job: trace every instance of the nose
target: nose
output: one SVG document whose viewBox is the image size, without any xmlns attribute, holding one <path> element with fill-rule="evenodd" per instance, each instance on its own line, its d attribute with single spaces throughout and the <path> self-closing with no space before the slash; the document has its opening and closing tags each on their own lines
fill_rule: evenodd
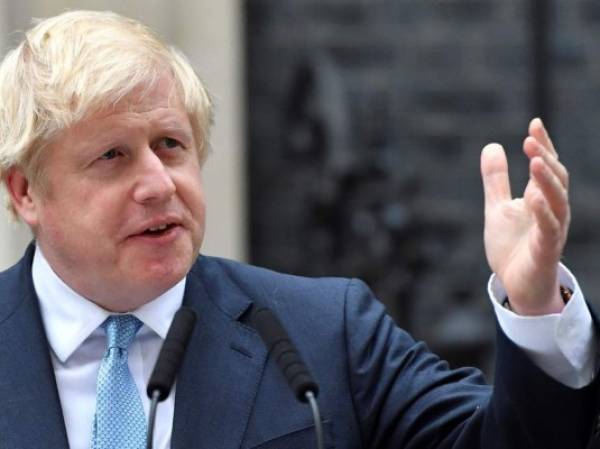
<svg viewBox="0 0 600 449">
<path fill-rule="evenodd" d="M 159 157 L 149 148 L 140 158 L 136 166 L 136 180 L 134 190 L 134 200 L 139 203 L 159 203 L 168 200 L 175 192 L 176 188 L 167 168 Z"/>
</svg>

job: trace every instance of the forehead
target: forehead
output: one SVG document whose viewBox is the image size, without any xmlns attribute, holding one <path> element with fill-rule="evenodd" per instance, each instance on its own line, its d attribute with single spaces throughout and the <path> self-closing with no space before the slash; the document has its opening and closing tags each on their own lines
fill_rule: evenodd
<svg viewBox="0 0 600 449">
<path fill-rule="evenodd" d="M 94 115 L 104 115 L 125 112 L 145 112 L 157 109 L 178 109 L 182 112 L 185 112 L 184 106 L 174 82 L 171 77 L 163 76 L 152 82 L 146 83 L 136 86 L 133 90 L 113 104 L 102 109 Z"/>
<path fill-rule="evenodd" d="M 92 113 L 58 134 L 58 139 L 84 132 L 88 137 L 108 131 L 117 127 L 128 127 L 141 120 L 149 126 L 160 125 L 180 128 L 191 131 L 191 124 L 189 118 L 174 82 L 170 78 L 164 77 L 151 84 L 146 84 L 138 86 L 115 103 L 107 105 Z"/>
</svg>

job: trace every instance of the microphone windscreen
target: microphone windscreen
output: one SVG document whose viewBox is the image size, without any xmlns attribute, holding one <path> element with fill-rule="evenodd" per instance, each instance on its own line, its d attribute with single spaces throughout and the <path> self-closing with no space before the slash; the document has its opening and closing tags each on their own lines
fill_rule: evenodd
<svg viewBox="0 0 600 449">
<path fill-rule="evenodd" d="M 252 318 L 252 324 L 259 333 L 265 344 L 283 373 L 289 385 L 297 398 L 301 401 L 307 402 L 306 391 L 312 391 L 315 397 L 318 395 L 318 386 L 312 377 L 295 346 L 289 337 L 283 326 L 275 314 L 267 308 L 262 307 L 253 311 Z"/>
<path fill-rule="evenodd" d="M 192 309 L 183 307 L 176 312 L 162 347 L 157 361 L 149 381 L 147 388 L 147 394 L 151 398 L 154 391 L 159 391 L 159 402 L 167 398 L 173 385 L 182 361 L 185 350 L 190 338 L 196 322 L 196 314 Z"/>
</svg>

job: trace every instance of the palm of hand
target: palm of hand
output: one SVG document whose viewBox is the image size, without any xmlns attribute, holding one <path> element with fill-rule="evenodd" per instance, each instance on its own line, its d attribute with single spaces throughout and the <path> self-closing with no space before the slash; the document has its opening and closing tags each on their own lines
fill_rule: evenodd
<svg viewBox="0 0 600 449">
<path fill-rule="evenodd" d="M 529 306 L 533 308 L 537 306 L 537 302 L 530 293 L 535 292 L 535 297 L 550 298 L 558 288 L 555 281 L 557 274 L 556 262 L 547 267 L 549 261 L 559 260 L 564 242 L 563 236 L 549 236 L 542 231 L 535 220 L 535 215 L 528 205 L 528 200 L 532 193 L 532 189 L 537 189 L 530 181 L 525 191 L 524 198 L 517 198 L 505 201 L 496 205 L 486 212 L 484 238 L 486 253 L 490 267 L 498 275 L 506 289 L 509 298 L 520 298 Z M 541 269 L 547 272 L 540 281 L 535 282 Z"/>
<path fill-rule="evenodd" d="M 537 141 L 529 136 L 524 147 L 530 159 L 530 180 L 525 190 L 523 198 L 512 198 L 508 177 L 508 167 L 504 150 L 497 144 L 487 145 L 482 154 L 482 172 L 485 194 L 485 220 L 484 241 L 488 263 L 503 284 L 514 309 L 524 314 L 540 314 L 560 311 L 563 305 L 558 292 L 558 264 L 566 239 L 570 216 L 567 194 L 567 173 L 556 157 L 550 157 L 534 146 Z"/>
</svg>

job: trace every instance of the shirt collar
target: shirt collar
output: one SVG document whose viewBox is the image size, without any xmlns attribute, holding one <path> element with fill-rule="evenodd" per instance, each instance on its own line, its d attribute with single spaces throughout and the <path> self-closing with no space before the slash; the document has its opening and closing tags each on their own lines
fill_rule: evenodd
<svg viewBox="0 0 600 449">
<path fill-rule="evenodd" d="M 64 363 L 89 336 L 96 329 L 102 324 L 109 315 L 113 314 L 80 295 L 71 288 L 54 272 L 38 246 L 34 255 L 32 267 L 32 276 L 35 290 L 39 300 L 43 323 L 50 346 L 60 361 Z M 139 319 L 149 328 L 164 339 L 174 315 L 182 304 L 186 278 L 183 278 L 179 283 L 155 299 L 139 308 L 131 313 Z"/>
</svg>

